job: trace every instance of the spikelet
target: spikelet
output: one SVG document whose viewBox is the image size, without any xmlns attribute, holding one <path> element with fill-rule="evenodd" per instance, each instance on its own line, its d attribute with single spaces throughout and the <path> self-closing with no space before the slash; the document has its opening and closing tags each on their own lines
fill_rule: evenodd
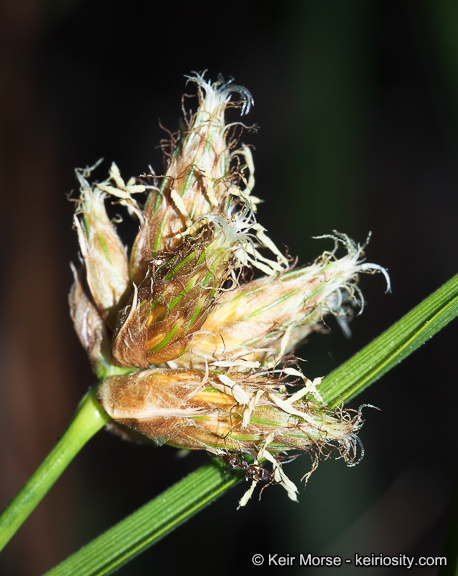
<svg viewBox="0 0 458 576">
<path fill-rule="evenodd" d="M 315 470 L 319 457 L 335 452 L 349 464 L 353 464 L 357 453 L 358 442 L 356 434 L 362 424 L 361 412 L 352 413 L 341 409 L 329 410 L 317 398 L 316 383 L 305 380 L 306 386 L 294 394 L 286 394 L 282 377 L 287 375 L 280 370 L 280 379 L 273 373 L 245 375 L 235 373 L 230 375 L 215 371 L 181 370 L 154 368 L 129 375 L 109 378 L 99 388 L 98 397 L 101 404 L 114 421 L 148 437 L 159 445 L 166 443 L 191 450 L 202 449 L 222 457 L 233 467 L 244 467 L 253 482 L 246 499 L 242 499 L 241 505 L 245 504 L 258 482 L 266 480 L 279 483 L 286 489 L 291 499 L 296 500 L 297 488 L 285 474 L 281 465 L 282 455 L 308 453 L 312 456 L 312 467 L 305 479 Z M 255 462 L 251 465 L 247 465 L 244 455 L 249 455 Z M 231 454 L 239 455 L 231 459 Z"/>
<path fill-rule="evenodd" d="M 99 312 L 109 326 L 113 329 L 119 308 L 128 291 L 130 283 L 127 255 L 124 247 L 106 211 L 105 202 L 107 195 L 100 188 L 91 186 L 86 178 L 97 165 L 89 169 L 76 171 L 80 186 L 80 200 L 74 222 L 77 232 L 86 272 L 86 279 L 95 304 Z"/>
<path fill-rule="evenodd" d="M 363 248 L 344 235 L 336 233 L 332 237 L 336 244 L 333 252 L 323 254 L 310 266 L 288 271 L 276 277 L 269 276 L 242 285 L 222 296 L 202 327 L 190 340 L 186 353 L 169 364 L 174 367 L 185 367 L 204 368 L 206 362 L 220 364 L 224 360 L 229 367 L 234 360 L 247 361 L 248 369 L 252 362 L 273 366 L 284 356 L 290 354 L 311 332 L 321 330 L 326 316 L 330 314 L 336 316 L 345 332 L 349 330 L 347 326 L 354 305 L 363 306 L 363 297 L 357 286 L 359 272 L 383 272 L 390 290 L 389 279 L 385 271 L 377 265 L 364 262 Z M 337 242 L 342 243 L 347 250 L 347 254 L 340 258 L 336 258 Z M 238 362 L 237 367 L 243 367 L 243 362 Z"/>
<path fill-rule="evenodd" d="M 203 75 L 196 73 L 187 80 L 198 85 L 199 107 L 195 115 L 189 119 L 186 132 L 170 159 L 168 168 L 160 187 L 150 193 L 144 210 L 145 218 L 134 244 L 131 257 L 132 278 L 137 282 L 144 277 L 150 261 L 159 253 L 176 250 L 181 241 L 181 234 L 204 215 L 227 213 L 234 197 L 240 197 L 253 208 L 256 201 L 250 198 L 250 187 L 243 184 L 249 181 L 254 186 L 253 175 L 245 175 L 253 165 L 248 147 L 241 150 L 230 150 L 234 145 L 228 141 L 228 127 L 225 122 L 225 111 L 230 106 L 241 106 L 241 114 L 248 113 L 253 101 L 250 93 L 244 88 L 221 79 L 214 83 L 205 81 Z M 231 169 L 231 162 L 237 154 L 247 158 L 247 163 L 239 169 Z M 240 94 L 242 100 L 240 104 L 230 103 L 232 93 Z"/>
<path fill-rule="evenodd" d="M 113 362 L 117 365 L 144 368 L 174 359 L 183 354 L 193 333 L 200 329 L 223 292 L 223 287 L 230 274 L 241 265 L 240 257 L 245 253 L 245 246 L 250 244 L 250 236 L 234 222 L 230 222 L 219 216 L 204 216 L 189 229 L 181 245 L 171 254 L 163 253 L 151 260 L 146 276 L 134 293 L 131 303 L 120 314 L 112 351 Z"/>
</svg>

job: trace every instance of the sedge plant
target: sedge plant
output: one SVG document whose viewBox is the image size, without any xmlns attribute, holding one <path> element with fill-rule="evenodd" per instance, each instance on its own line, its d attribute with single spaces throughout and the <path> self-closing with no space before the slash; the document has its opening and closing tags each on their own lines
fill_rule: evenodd
<svg viewBox="0 0 458 576">
<path fill-rule="evenodd" d="M 343 404 L 394 366 L 458 314 L 458 277 L 454 278 L 355 357 L 323 379 L 308 380 L 293 352 L 311 333 L 327 330 L 326 317 L 333 315 L 346 333 L 354 311 L 363 307 L 364 299 L 357 283 L 361 274 L 382 274 L 390 290 L 390 279 L 384 267 L 365 261 L 365 248 L 339 231 L 321 237 L 330 247 L 311 264 L 304 267 L 278 249 L 256 217 L 258 198 L 253 195 L 254 167 L 250 147 L 240 144 L 241 123 L 226 124 L 226 110 L 232 106 L 247 114 L 253 102 L 249 90 L 220 78 L 213 83 L 195 72 L 187 82 L 197 87 L 198 109 L 186 114 L 186 129 L 171 139 L 166 173 L 158 177 L 153 172 L 125 181 L 114 163 L 105 182 L 91 182 L 93 167 L 75 171 L 81 188 L 74 219 L 82 256 L 80 267 L 74 267 L 74 280 L 69 299 L 74 326 L 99 382 L 84 397 L 66 433 L 0 517 L 0 548 L 7 543 L 85 443 L 104 426 L 133 442 L 145 437 L 157 445 L 167 444 L 190 450 L 203 450 L 216 458 L 50 572 L 54 574 L 109 574 L 144 550 L 245 477 L 250 486 L 237 505 L 244 507 L 258 488 L 278 483 L 292 500 L 297 500 L 298 486 L 284 471 L 288 461 L 308 453 L 311 463 L 301 480 L 305 484 L 322 459 L 335 455 L 351 466 L 361 457 L 358 433 L 363 424 L 362 409 L 350 411 Z M 139 224 L 133 245 L 127 250 L 106 207 L 114 203 Z"/>
</svg>

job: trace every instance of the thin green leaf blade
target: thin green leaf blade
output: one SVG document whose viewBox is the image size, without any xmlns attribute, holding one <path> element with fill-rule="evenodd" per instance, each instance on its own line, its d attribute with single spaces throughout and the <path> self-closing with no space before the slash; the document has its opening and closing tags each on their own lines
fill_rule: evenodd
<svg viewBox="0 0 458 576">
<path fill-rule="evenodd" d="M 113 573 L 147 548 L 157 542 L 208 505 L 241 480 L 243 473 L 232 471 L 226 474 L 219 459 L 213 459 L 126 518 L 47 573 L 50 576 L 81 576 L 100 576 Z"/>
</svg>

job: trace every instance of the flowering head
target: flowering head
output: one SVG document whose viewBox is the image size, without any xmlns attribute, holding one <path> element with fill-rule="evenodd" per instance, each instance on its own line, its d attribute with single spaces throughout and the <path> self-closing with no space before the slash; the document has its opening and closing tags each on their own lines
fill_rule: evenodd
<svg viewBox="0 0 458 576">
<path fill-rule="evenodd" d="M 326 407 L 317 389 L 320 379 L 310 382 L 290 360 L 294 349 L 313 331 L 323 330 L 326 315 L 335 315 L 345 328 L 353 305 L 364 301 L 356 283 L 361 272 L 386 272 L 377 265 L 364 263 L 363 248 L 341 234 L 333 234 L 336 247 L 308 266 L 295 269 L 273 243 L 255 217 L 256 199 L 251 194 L 254 183 L 253 161 L 248 147 L 237 149 L 224 118 L 228 106 L 239 106 L 243 115 L 249 111 L 253 99 L 246 89 L 221 79 L 213 84 L 197 73 L 187 81 L 198 85 L 198 112 L 188 117 L 186 130 L 168 160 L 167 173 L 151 182 L 147 178 L 124 181 L 113 163 L 108 180 L 91 187 L 87 180 L 91 170 L 76 171 L 82 189 L 75 220 L 84 265 L 76 273 L 69 304 L 77 333 L 101 381 L 97 399 L 118 426 L 128 427 L 160 444 L 204 450 L 220 456 L 231 467 L 242 468 L 253 484 L 241 504 L 245 504 L 258 482 L 280 483 L 295 500 L 297 489 L 283 471 L 282 462 L 304 451 L 312 455 L 312 472 L 320 459 L 335 451 L 349 463 L 354 461 L 358 444 L 357 433 L 362 424 L 361 413 Z M 107 201 L 123 206 L 139 223 L 135 241 L 129 255 L 105 209 Z M 256 269 L 264 276 L 246 282 L 246 268 Z M 339 259 L 336 254 L 338 242 L 344 245 L 347 253 Z M 240 96 L 240 102 L 231 101 L 233 94 Z M 147 195 L 143 204 L 137 194 Z"/>
</svg>

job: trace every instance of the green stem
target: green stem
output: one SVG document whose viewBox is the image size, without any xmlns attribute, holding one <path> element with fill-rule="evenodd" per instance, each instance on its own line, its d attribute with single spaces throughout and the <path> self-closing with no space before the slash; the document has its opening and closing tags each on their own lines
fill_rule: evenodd
<svg viewBox="0 0 458 576">
<path fill-rule="evenodd" d="M 80 403 L 72 420 L 67 429 L 52 450 L 0 516 L 0 550 L 2 550 L 23 523 L 44 497 L 74 457 L 92 436 L 102 428 L 110 418 L 101 408 L 95 398 L 96 386 L 85 395 Z"/>
</svg>

